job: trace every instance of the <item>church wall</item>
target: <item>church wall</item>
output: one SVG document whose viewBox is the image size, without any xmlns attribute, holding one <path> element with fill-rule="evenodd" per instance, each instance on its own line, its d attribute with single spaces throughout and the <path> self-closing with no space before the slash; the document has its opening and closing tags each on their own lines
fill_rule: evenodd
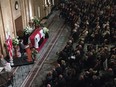
<svg viewBox="0 0 116 87">
<path fill-rule="evenodd" d="M 1 9 L 3 20 L 4 28 L 5 32 L 9 32 L 11 35 L 11 37 L 14 37 L 14 33 L 15 33 L 13 29 L 13 23 L 11 11 L 10 0 L 1 0 Z"/>
<path fill-rule="evenodd" d="M 4 44 L 5 40 L 4 42 L 5 38 L 4 32 L 3 28 L 4 28 L 2 16 L 1 7 L 0 5 L 0 55 L 1 53 L 5 55 L 5 50 L 2 50 L 6 48 L 4 48 Z"/>
</svg>

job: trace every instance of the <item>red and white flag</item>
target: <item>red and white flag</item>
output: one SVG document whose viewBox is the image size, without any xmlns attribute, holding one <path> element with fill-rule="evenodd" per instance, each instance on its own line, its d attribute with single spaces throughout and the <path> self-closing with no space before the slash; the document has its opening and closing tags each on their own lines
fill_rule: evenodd
<svg viewBox="0 0 116 87">
<path fill-rule="evenodd" d="M 7 34 L 6 37 L 6 42 L 7 48 L 9 55 L 10 58 L 13 58 L 13 50 L 12 52 L 13 49 L 12 40 L 10 36 L 10 35 Z"/>
</svg>

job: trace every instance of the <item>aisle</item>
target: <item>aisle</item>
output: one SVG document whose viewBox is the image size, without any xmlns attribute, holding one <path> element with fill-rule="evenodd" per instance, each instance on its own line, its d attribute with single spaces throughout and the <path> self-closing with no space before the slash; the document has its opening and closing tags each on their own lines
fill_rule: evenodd
<svg viewBox="0 0 116 87">
<path fill-rule="evenodd" d="M 57 57 L 56 52 L 60 51 L 61 50 L 62 50 L 66 43 L 67 42 L 69 33 L 66 28 L 68 27 L 64 26 L 63 29 L 63 31 L 59 34 L 61 34 L 58 39 L 54 45 L 54 46 L 51 51 L 47 57 L 47 58 L 42 66 L 41 70 L 39 71 L 38 72 L 35 79 L 33 79 L 35 80 L 31 82 L 33 83 L 29 85 L 32 87 L 40 87 L 40 85 L 41 85 L 43 80 L 44 80 L 47 73 L 51 70 L 52 70 L 52 69 L 56 64 Z M 54 28 L 56 28 L 55 26 Z"/>
<path fill-rule="evenodd" d="M 52 24 L 52 26 L 50 30 L 50 35 L 51 33 L 50 38 L 52 39 L 48 39 L 51 41 L 47 43 L 45 47 L 44 45 L 43 51 L 47 51 L 46 52 L 42 52 L 46 54 L 41 54 L 40 57 L 42 57 L 44 62 L 41 62 L 41 59 L 40 62 L 36 65 L 38 66 L 33 67 L 36 69 L 33 69 L 33 73 L 31 74 L 29 75 L 32 75 L 28 78 L 29 79 L 24 81 L 24 84 L 21 85 L 21 87 L 40 87 L 40 86 L 42 83 L 42 81 L 46 75 L 47 72 L 53 68 L 50 67 L 54 65 L 57 58 L 56 53 L 58 51 L 62 49 L 63 47 L 64 45 L 65 47 L 65 42 L 67 42 L 67 39 L 69 38 L 67 38 L 69 34 L 68 30 L 67 30 L 65 25 L 64 24 L 64 20 L 57 17 L 59 16 L 57 15 L 54 20 L 54 24 Z M 46 47 L 49 46 L 48 48 Z"/>
</svg>

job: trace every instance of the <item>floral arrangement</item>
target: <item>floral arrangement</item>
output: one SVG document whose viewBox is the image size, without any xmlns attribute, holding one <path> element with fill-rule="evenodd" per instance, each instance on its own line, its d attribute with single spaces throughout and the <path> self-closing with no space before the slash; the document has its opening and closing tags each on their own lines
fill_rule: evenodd
<svg viewBox="0 0 116 87">
<path fill-rule="evenodd" d="M 31 27 L 27 26 L 24 30 L 24 32 L 26 35 L 31 33 L 33 29 Z"/>
<path fill-rule="evenodd" d="M 16 38 L 12 40 L 12 43 L 14 46 L 19 45 L 19 40 Z"/>
<path fill-rule="evenodd" d="M 38 53 L 38 51 L 34 48 L 31 49 L 32 53 L 32 58 L 34 59 L 38 56 L 36 56 Z"/>
<path fill-rule="evenodd" d="M 45 34 L 49 32 L 49 29 L 47 27 L 43 27 L 43 31 Z"/>
<path fill-rule="evenodd" d="M 32 20 L 35 24 L 36 26 L 40 24 L 40 20 L 36 17 L 35 16 Z"/>
</svg>

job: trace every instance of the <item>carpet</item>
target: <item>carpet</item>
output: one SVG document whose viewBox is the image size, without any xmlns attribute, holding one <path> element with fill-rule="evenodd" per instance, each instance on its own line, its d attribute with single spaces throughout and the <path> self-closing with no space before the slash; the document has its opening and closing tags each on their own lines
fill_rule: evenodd
<svg viewBox="0 0 116 87">
<path fill-rule="evenodd" d="M 28 56 L 24 55 L 18 58 L 13 58 L 13 62 L 15 64 L 10 66 L 12 67 L 15 67 L 25 65 L 34 64 L 34 61 L 30 62 L 27 61 L 27 57 Z M 10 60 L 8 56 L 5 58 L 7 62 L 10 62 Z"/>
</svg>

